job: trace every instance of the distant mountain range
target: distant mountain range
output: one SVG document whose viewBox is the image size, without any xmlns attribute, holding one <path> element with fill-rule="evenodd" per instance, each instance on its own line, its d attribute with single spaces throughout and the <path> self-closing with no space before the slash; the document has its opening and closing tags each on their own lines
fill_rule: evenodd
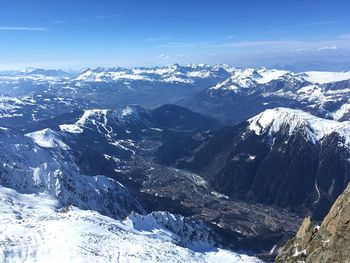
<svg viewBox="0 0 350 263">
<path fill-rule="evenodd" d="M 226 123 L 237 123 L 253 116 L 266 109 L 281 107 L 298 108 L 318 116 L 331 119 L 342 120 L 348 120 L 350 116 L 350 88 L 350 72 L 311 72 L 297 73 L 281 70 L 268 70 L 264 68 L 258 69 L 247 69 L 234 71 L 231 77 L 224 81 L 212 87 L 208 88 L 195 96 L 181 102 L 181 104 L 188 107 L 193 110 L 206 114 L 214 116 Z"/>
<path fill-rule="evenodd" d="M 25 230 L 36 222 L 34 234 L 44 240 L 51 236 L 62 238 L 58 233 L 48 235 L 44 226 L 47 222 L 69 225 L 72 230 L 78 225 L 103 232 L 106 239 L 141 248 L 154 256 L 154 249 L 160 241 L 166 241 L 167 251 L 162 251 L 159 258 L 164 259 L 176 253 L 190 262 L 204 262 L 212 260 L 235 260 L 244 259 L 248 262 L 260 262 L 257 259 L 217 248 L 221 247 L 271 260 L 286 240 L 294 235 L 303 216 L 310 215 L 321 221 L 333 203 L 344 190 L 350 179 L 350 71 L 332 72 L 318 71 L 294 72 L 284 69 L 251 68 L 245 69 L 222 65 L 194 65 L 182 66 L 176 64 L 165 67 L 135 68 L 88 68 L 78 72 L 36 69 L 0 72 L 0 162 L 0 206 L 9 211 L 9 222 L 17 227 L 25 220 Z M 0 245 L 16 260 L 26 253 L 12 245 L 16 243 L 32 246 L 32 236 L 27 236 L 22 243 L 23 231 L 18 234 L 0 241 Z M 74 233 L 80 238 L 69 244 L 73 247 L 91 247 L 91 260 L 96 259 L 94 254 L 97 248 L 91 240 L 102 241 L 93 230 L 87 239 L 82 228 L 78 227 Z M 43 207 L 26 207 L 26 201 L 30 204 L 45 203 Z M 118 251 L 127 258 L 135 255 Z M 104 261 L 108 254 L 105 250 L 101 256 Z M 2 215 L 0 220 L 8 220 Z"/>
</svg>

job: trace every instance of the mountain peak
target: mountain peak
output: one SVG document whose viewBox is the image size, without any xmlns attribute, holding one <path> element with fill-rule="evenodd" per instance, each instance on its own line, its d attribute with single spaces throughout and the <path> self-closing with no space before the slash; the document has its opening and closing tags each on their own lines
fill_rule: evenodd
<svg viewBox="0 0 350 263">
<path fill-rule="evenodd" d="M 266 84 L 274 80 L 278 79 L 287 74 L 291 74 L 291 72 L 283 70 L 278 70 L 272 69 L 270 70 L 264 67 L 256 69 L 252 68 L 242 69 L 237 69 L 232 73 L 231 77 L 223 82 L 216 85 L 215 87 L 211 88 L 211 90 L 230 90 L 236 92 L 240 91 L 243 87 L 245 89 L 254 87 L 259 84 Z"/>
<path fill-rule="evenodd" d="M 59 137 L 59 136 L 56 132 L 52 130 L 47 128 L 42 130 L 26 134 L 26 136 L 27 136 L 31 138 L 40 146 L 44 148 L 54 148 L 56 147 L 63 150 L 69 150 L 69 146 L 64 143 Z"/>
<path fill-rule="evenodd" d="M 285 108 L 277 108 L 273 109 L 269 109 L 248 120 L 249 124 L 249 129 L 259 135 L 266 133 L 272 135 L 282 131 L 287 131 L 291 136 L 294 132 L 302 130 L 310 141 L 314 143 L 321 140 L 327 135 L 329 135 L 334 132 L 338 133 L 342 137 L 344 138 L 346 144 L 350 144 L 350 129 L 349 122 L 341 122 L 320 118 L 300 110 Z"/>
</svg>

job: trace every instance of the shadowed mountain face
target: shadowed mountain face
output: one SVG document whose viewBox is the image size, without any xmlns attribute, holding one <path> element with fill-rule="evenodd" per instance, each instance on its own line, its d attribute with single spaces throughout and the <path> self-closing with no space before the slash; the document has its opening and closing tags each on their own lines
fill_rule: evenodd
<svg viewBox="0 0 350 263">
<path fill-rule="evenodd" d="M 158 160 L 162 163 L 190 170 L 209 180 L 213 188 L 219 192 L 232 197 L 238 197 L 248 200 L 295 209 L 299 211 L 308 210 L 313 211 L 315 217 L 321 219 L 339 194 L 343 191 L 349 179 L 350 169 L 348 160 L 350 156 L 348 145 L 349 141 L 348 124 L 325 120 L 297 111 L 285 109 L 277 109 L 267 111 L 255 117 L 232 128 L 227 128 L 215 133 L 189 138 L 184 138 L 179 142 L 173 145 L 163 145 L 158 151 Z M 182 149 L 180 154 L 178 148 Z M 173 151 L 169 150 L 173 147 Z"/>
<path fill-rule="evenodd" d="M 147 110 L 137 105 L 131 105 L 120 109 L 114 110 L 86 110 L 75 123 L 67 124 L 62 124 L 56 128 L 60 129 L 64 139 L 74 151 L 78 162 L 82 170 L 89 174 L 105 174 L 113 177 L 120 172 L 129 168 L 129 165 L 125 166 L 125 162 L 130 162 L 142 153 L 148 152 L 149 148 L 156 147 L 160 144 L 164 137 L 171 140 L 185 133 L 194 134 L 194 133 L 221 127 L 220 123 L 213 119 L 193 112 L 179 106 L 173 105 L 165 105 L 152 111 Z"/>
<path fill-rule="evenodd" d="M 190 131 L 188 130 L 199 131 L 208 130 L 218 128 L 222 125 L 214 119 L 195 112 L 189 110 L 185 108 L 174 105 L 168 104 L 160 107 L 152 111 L 152 115 L 159 127 L 171 129 L 175 129 L 179 131 Z"/>
</svg>

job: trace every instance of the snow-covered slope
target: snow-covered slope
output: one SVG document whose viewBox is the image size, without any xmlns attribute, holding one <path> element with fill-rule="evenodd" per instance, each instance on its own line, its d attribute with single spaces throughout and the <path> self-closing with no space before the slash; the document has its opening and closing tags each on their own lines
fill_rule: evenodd
<svg viewBox="0 0 350 263">
<path fill-rule="evenodd" d="M 213 90 L 229 90 L 235 92 L 239 92 L 241 88 L 248 89 L 254 87 L 259 84 L 266 84 L 273 80 L 275 80 L 291 74 L 290 72 L 282 70 L 269 70 L 265 68 L 253 69 L 252 67 L 247 69 L 238 69 L 233 72 L 231 77 L 221 83 L 219 83 L 215 86 L 210 89 Z"/>
<path fill-rule="evenodd" d="M 114 180 L 101 176 L 86 176 L 81 174 L 67 146 L 59 140 L 53 131 L 46 130 L 30 134 L 26 137 L 22 135 L 1 127 L 0 132 L 0 184 L 17 190 L 24 193 L 45 193 L 58 198 L 59 202 L 65 205 L 74 205 L 82 209 L 90 209 L 98 211 L 103 214 L 117 218 L 122 218 L 128 215 L 132 211 L 136 211 L 140 212 L 144 211 L 138 200 L 123 186 Z M 35 143 L 35 139 L 39 144 Z"/>
<path fill-rule="evenodd" d="M 272 135 L 276 134 L 282 131 L 287 132 L 291 135 L 295 132 L 303 131 L 308 140 L 315 143 L 323 139 L 324 137 L 333 133 L 338 133 L 344 140 L 345 145 L 350 146 L 350 122 L 340 122 L 332 120 L 328 120 L 314 116 L 304 111 L 285 108 L 276 108 L 267 110 L 249 120 L 249 129 L 253 131 L 258 135 L 265 133 Z"/>
<path fill-rule="evenodd" d="M 62 134 L 66 134 L 73 145 L 74 150 L 83 152 L 82 155 L 86 155 L 89 146 L 85 149 L 82 144 L 94 143 L 98 140 L 98 144 L 95 143 L 95 153 L 99 152 L 103 158 L 110 162 L 115 162 L 117 166 L 113 169 L 120 171 L 123 161 L 128 160 L 134 156 L 139 147 L 135 141 L 142 138 L 147 132 L 157 132 L 151 128 L 156 126 L 149 111 L 136 105 L 130 105 L 122 108 L 113 110 L 101 109 L 95 109 L 85 110 L 81 117 L 74 124 L 63 124 L 59 125 Z"/>
<path fill-rule="evenodd" d="M 34 69 L 28 69 L 16 71 L 0 72 L 0 84 L 13 82 L 17 82 L 17 83 L 29 81 L 34 81 L 38 83 L 56 83 L 66 81 L 75 75 L 73 72 L 69 72 L 61 70 L 52 70 L 38 69 L 32 68 Z"/>
<path fill-rule="evenodd" d="M 38 89 L 42 94 L 18 96 L 9 96 L 1 95 L 2 91 L 0 86 L 0 126 L 28 132 L 38 129 L 37 125 L 40 125 L 40 122 L 55 120 L 56 117 L 66 113 L 70 113 L 77 110 L 81 107 L 88 107 L 84 102 L 76 100 L 72 98 L 66 98 L 56 95 L 47 95 L 45 90 Z M 16 90 L 20 91 L 22 89 L 17 86 Z"/>
<path fill-rule="evenodd" d="M 73 207 L 61 208 L 57 201 L 46 195 L 21 194 L 11 189 L 0 186 L 0 262 L 114 262 L 243 262 L 248 263 L 261 261 L 244 255 L 240 255 L 226 250 L 218 249 L 212 246 L 205 247 L 200 251 L 195 251 L 176 245 L 176 234 L 159 224 L 153 224 L 154 220 L 149 216 L 135 223 L 130 218 L 120 221 L 109 218 L 92 211 L 83 211 Z"/>
<path fill-rule="evenodd" d="M 259 68 L 257 69 L 237 69 L 232 73 L 231 77 L 206 90 L 200 97 L 199 101 L 195 98 L 189 100 L 186 105 L 191 109 L 210 114 L 222 119 L 226 118 L 231 119 L 235 122 L 244 120 L 268 108 L 277 107 L 285 107 L 298 108 L 322 117 L 338 120 L 350 120 L 350 109 L 349 105 L 350 91 L 350 72 L 318 72 L 314 71 L 299 73 L 295 73 L 288 71 Z M 209 105 L 209 109 L 203 108 L 205 107 L 200 105 Z M 236 110 L 243 111 L 238 115 Z M 242 115 L 242 117 L 236 117 Z"/>
<path fill-rule="evenodd" d="M 26 134 L 26 136 L 30 137 L 40 146 L 46 148 L 56 148 L 64 150 L 69 150 L 69 146 L 67 145 L 60 139 L 58 133 L 50 129 L 47 128 L 42 130 Z"/>
<path fill-rule="evenodd" d="M 304 82 L 312 84 L 323 84 L 342 81 L 346 80 L 350 80 L 350 72 L 330 72 L 314 71 L 299 73 L 295 73 L 288 71 L 263 68 L 253 69 L 255 68 L 250 68 L 246 69 L 238 69 L 234 70 L 230 78 L 222 82 L 211 88 L 211 90 L 230 90 L 238 93 L 242 89 L 255 88 L 260 85 L 265 85 L 273 81 L 279 80 L 282 81 L 290 81 L 296 85 L 300 84 Z"/>
<path fill-rule="evenodd" d="M 324 84 L 327 83 L 336 82 L 350 79 L 350 71 L 338 72 L 315 71 L 310 71 L 308 72 L 303 73 L 299 74 L 304 77 L 303 78 L 312 83 Z"/>
<path fill-rule="evenodd" d="M 71 133 L 82 133 L 85 128 L 93 127 L 97 130 L 103 133 L 110 134 L 117 131 L 113 131 L 113 126 L 121 126 L 130 125 L 139 126 L 140 129 L 146 127 L 151 124 L 150 122 L 152 118 L 149 112 L 145 109 L 139 106 L 135 105 L 129 105 L 122 108 L 113 110 L 101 109 L 93 109 L 85 110 L 83 115 L 79 119 L 78 121 L 73 124 L 64 124 L 60 125 L 60 130 Z"/>
<path fill-rule="evenodd" d="M 48 83 L 53 84 L 57 83 L 84 82 L 106 82 L 127 81 L 125 82 L 138 81 L 192 84 L 199 80 L 212 79 L 229 78 L 223 83 L 219 83 L 214 89 L 222 88 L 235 90 L 235 84 L 239 87 L 247 88 L 254 84 L 265 84 L 273 80 L 276 80 L 287 76 L 300 79 L 312 83 L 322 84 L 341 81 L 350 79 L 350 71 L 338 72 L 311 71 L 300 73 L 294 73 L 289 71 L 263 68 L 251 68 L 243 69 L 225 65 L 192 64 L 185 66 L 181 66 L 177 64 L 164 67 L 155 67 L 123 68 L 119 67 L 113 68 L 89 68 L 83 69 L 77 74 L 60 70 L 52 70 L 34 69 L 18 71 L 4 72 L 0 72 L 0 84 L 28 81 L 36 83 Z M 228 82 L 232 83 L 229 85 L 224 85 Z"/>
<path fill-rule="evenodd" d="M 217 103 L 219 103 L 223 92 L 225 95 L 260 96 L 265 106 L 277 98 L 279 102 L 278 106 L 288 106 L 280 103 L 281 100 L 288 100 L 295 104 L 304 105 L 304 109 L 310 112 L 318 111 L 320 116 L 343 120 L 350 118 L 349 102 L 350 90 L 348 83 L 350 79 L 350 71 L 344 72 L 332 72 L 312 71 L 300 73 L 294 73 L 290 71 L 262 68 L 250 68 L 244 69 L 223 65 L 211 65 L 195 64 L 184 66 L 175 64 L 166 67 L 132 68 L 88 68 L 75 75 L 59 71 L 48 71 L 37 69 L 27 71 L 0 73 L 0 92 L 10 95 L 28 96 L 30 94 L 42 94 L 56 96 L 60 95 L 64 102 L 69 104 L 68 98 L 86 99 L 88 104 L 92 103 L 87 108 L 113 108 L 116 104 L 123 105 L 136 103 L 145 106 L 158 106 L 162 103 L 174 103 L 183 99 L 187 99 L 197 93 L 207 89 L 209 97 L 218 97 Z M 23 114 L 21 110 L 23 106 L 13 104 L 16 108 L 9 108 L 9 112 L 0 110 L 0 115 L 11 116 Z M 51 117 L 39 114 L 42 109 L 33 111 L 33 119 L 38 119 Z M 206 111 L 192 107 L 191 109 L 202 112 Z M 195 103 L 189 103 L 189 107 Z"/>
<path fill-rule="evenodd" d="M 95 82 L 108 82 L 121 80 L 128 81 L 138 80 L 145 81 L 156 81 L 170 83 L 178 83 L 191 84 L 200 79 L 207 79 L 219 77 L 222 75 L 228 75 L 233 69 L 233 67 L 222 65 L 215 65 L 213 66 L 201 64 L 194 64 L 186 66 L 181 66 L 176 64 L 165 67 L 141 68 L 99 68 L 91 69 L 89 68 L 82 70 L 80 75 L 75 79 L 76 81 Z"/>
</svg>

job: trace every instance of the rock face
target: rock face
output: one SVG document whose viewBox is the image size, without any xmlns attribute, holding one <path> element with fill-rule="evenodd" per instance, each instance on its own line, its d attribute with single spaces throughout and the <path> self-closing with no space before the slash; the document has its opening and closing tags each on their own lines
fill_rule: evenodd
<svg viewBox="0 0 350 263">
<path fill-rule="evenodd" d="M 347 188 L 344 192 L 336 201 L 328 214 L 323 221 L 320 227 L 314 225 L 311 218 L 306 218 L 304 221 L 295 238 L 287 242 L 287 243 L 280 253 L 275 262 L 287 263 L 291 262 L 307 262 L 338 263 L 350 262 L 350 209 L 350 184 Z"/>
</svg>

